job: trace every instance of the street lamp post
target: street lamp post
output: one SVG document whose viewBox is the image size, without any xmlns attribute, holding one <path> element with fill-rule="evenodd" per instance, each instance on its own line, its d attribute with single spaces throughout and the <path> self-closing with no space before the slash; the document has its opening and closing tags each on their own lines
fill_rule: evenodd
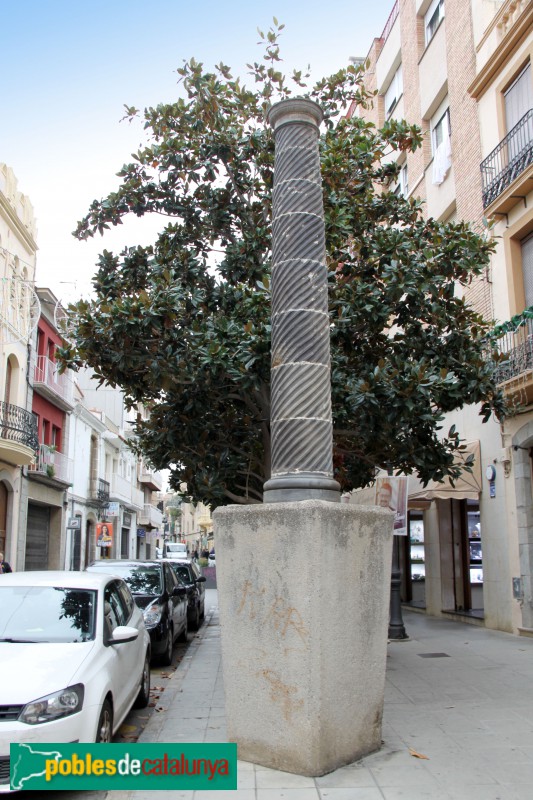
<svg viewBox="0 0 533 800">
<path fill-rule="evenodd" d="M 403 621 L 401 605 L 401 572 L 400 565 L 399 536 L 393 534 L 393 547 L 391 577 L 391 588 L 390 611 L 388 634 L 388 638 L 392 640 L 402 640 L 408 638 Z"/>
</svg>

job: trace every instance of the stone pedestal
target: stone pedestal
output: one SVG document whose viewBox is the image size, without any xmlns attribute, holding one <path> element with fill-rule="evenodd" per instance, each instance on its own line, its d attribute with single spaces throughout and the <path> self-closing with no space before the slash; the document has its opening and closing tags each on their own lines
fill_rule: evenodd
<svg viewBox="0 0 533 800">
<path fill-rule="evenodd" d="M 253 506 L 230 506 L 217 509 L 213 515 L 217 553 L 217 578 L 221 625 L 223 667 L 229 740 L 238 743 L 238 757 L 264 766 L 308 776 L 320 776 L 380 748 L 384 693 L 391 565 L 393 512 L 375 507 L 346 505 L 318 499 Z"/>
</svg>

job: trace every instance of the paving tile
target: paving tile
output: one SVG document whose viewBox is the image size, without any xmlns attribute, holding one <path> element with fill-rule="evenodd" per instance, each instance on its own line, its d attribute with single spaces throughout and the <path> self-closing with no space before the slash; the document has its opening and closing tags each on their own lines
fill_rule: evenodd
<svg viewBox="0 0 533 800">
<path fill-rule="evenodd" d="M 237 775 L 238 789 L 255 789 L 256 784 L 255 777 L 255 771 L 244 771 L 238 768 L 237 771 Z"/>
<path fill-rule="evenodd" d="M 358 787 L 354 788 L 319 788 L 320 800 L 383 800 L 383 793 L 376 787 Z"/>
<path fill-rule="evenodd" d="M 384 787 L 382 790 L 384 800 L 458 800 L 457 797 L 438 787 L 425 788 L 405 787 Z"/>
<path fill-rule="evenodd" d="M 316 778 L 315 783 L 320 790 L 330 788 L 357 788 L 368 787 L 375 788 L 376 784 L 371 772 L 367 767 L 359 766 L 349 766 L 338 769 L 326 775 Z"/>
<path fill-rule="evenodd" d="M 268 789 L 273 788 L 294 789 L 315 788 L 315 783 L 313 777 L 307 777 L 281 771 L 274 770 L 266 768 L 256 768 L 256 783 L 257 789 Z"/>
<path fill-rule="evenodd" d="M 270 788 L 256 790 L 256 800 L 320 800 L 320 796 L 318 791 L 315 787 L 309 788 Z M 240 796 L 234 800 L 241 800 Z"/>
<path fill-rule="evenodd" d="M 404 766 L 400 765 L 386 766 L 381 766 L 375 764 L 370 768 L 376 783 L 379 788 L 387 787 L 402 786 L 431 788 L 432 787 L 438 787 L 438 782 L 435 776 L 430 773 L 425 767 L 416 764 Z"/>
<path fill-rule="evenodd" d="M 531 788 L 531 797 L 533 797 L 533 765 L 531 762 L 527 763 L 515 763 L 509 765 L 501 764 L 487 766 L 487 769 L 497 782 L 505 786 L 517 787 L 521 785 L 529 785 Z"/>
<path fill-rule="evenodd" d="M 256 800 L 254 789 L 240 789 L 236 790 L 199 790 L 194 793 L 194 800 Z M 151 800 L 154 800 L 153 794 Z M 155 798 L 155 800 L 159 800 L 159 798 Z"/>
</svg>

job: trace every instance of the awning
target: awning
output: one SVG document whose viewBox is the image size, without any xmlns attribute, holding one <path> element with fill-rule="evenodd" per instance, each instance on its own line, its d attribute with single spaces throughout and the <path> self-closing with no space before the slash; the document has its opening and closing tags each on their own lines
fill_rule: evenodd
<svg viewBox="0 0 533 800">
<path fill-rule="evenodd" d="M 456 455 L 456 463 L 461 464 L 467 459 L 469 455 L 473 455 L 472 473 L 464 470 L 453 487 L 448 477 L 441 482 L 430 481 L 425 488 L 414 476 L 409 478 L 409 508 L 424 508 L 434 499 L 454 499 L 458 500 L 465 499 L 478 500 L 482 487 L 480 448 L 480 441 L 476 441 L 465 443 L 465 450 Z"/>
</svg>

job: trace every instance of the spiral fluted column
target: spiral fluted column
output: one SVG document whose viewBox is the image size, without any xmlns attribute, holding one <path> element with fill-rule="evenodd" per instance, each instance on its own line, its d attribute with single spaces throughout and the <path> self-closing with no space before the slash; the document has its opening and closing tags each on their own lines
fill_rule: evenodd
<svg viewBox="0 0 533 800">
<path fill-rule="evenodd" d="M 282 101 L 271 107 L 267 117 L 275 132 L 275 159 L 273 196 L 272 287 L 271 440 L 271 478 L 264 484 L 264 502 L 280 502 L 308 499 L 340 500 L 340 486 L 333 478 L 330 356 L 327 275 L 325 261 L 325 236 L 318 140 L 322 111 L 314 101 L 298 98 Z"/>
</svg>

